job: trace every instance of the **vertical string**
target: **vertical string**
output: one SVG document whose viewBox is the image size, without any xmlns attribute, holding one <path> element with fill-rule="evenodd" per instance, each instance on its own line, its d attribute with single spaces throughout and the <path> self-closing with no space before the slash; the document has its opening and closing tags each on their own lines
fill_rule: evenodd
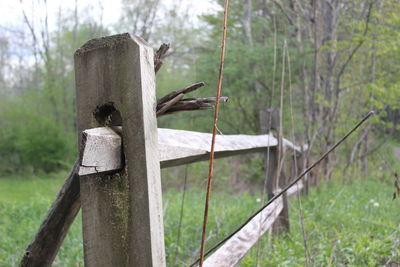
<svg viewBox="0 0 400 267">
<path fill-rule="evenodd" d="M 283 137 L 283 114 L 284 96 L 285 72 L 286 67 L 285 66 L 285 61 L 286 53 L 285 49 L 286 43 L 286 38 L 284 41 L 282 55 L 282 63 L 281 80 L 280 95 L 279 116 L 279 127 L 278 131 L 277 158 L 277 167 L 278 165 L 277 171 L 275 177 L 275 187 L 274 185 L 275 190 L 279 188 L 280 188 L 281 171 L 283 166 L 282 164 L 283 162 L 283 156 L 284 154 L 282 141 Z"/>
<path fill-rule="evenodd" d="M 287 44 L 286 44 L 285 48 L 287 57 L 288 68 L 289 90 L 290 113 L 291 117 L 291 127 L 292 129 L 291 134 L 291 138 L 294 145 L 295 143 L 294 125 L 293 106 L 292 90 L 291 69 L 291 61 L 289 51 Z M 300 223 L 302 234 L 304 247 L 305 251 L 306 261 L 306 266 L 310 266 L 310 258 L 311 260 L 308 244 L 307 236 L 305 230 L 305 226 L 303 210 L 300 194 L 297 194 L 297 198 L 299 206 L 299 211 Z M 296 150 L 293 149 L 294 168 L 295 170 L 294 177 L 297 177 L 298 173 L 298 165 L 296 155 Z M 298 188 L 298 184 L 297 182 L 297 186 Z"/>
<path fill-rule="evenodd" d="M 183 223 L 184 208 L 186 193 L 187 187 L 188 169 L 188 165 L 186 165 L 185 168 L 185 173 L 183 189 L 182 196 L 180 211 L 179 221 L 178 226 L 178 230 L 177 237 L 175 254 L 174 261 L 174 267 L 176 264 L 176 262 L 179 257 L 179 250 L 181 235 L 182 221 Z"/>
<path fill-rule="evenodd" d="M 277 32 L 276 21 L 275 16 L 273 16 L 274 38 L 274 45 L 273 64 L 272 85 L 272 89 L 271 94 L 270 103 L 269 107 L 272 108 L 273 104 L 273 100 L 275 95 L 275 81 L 276 75 L 277 53 Z M 262 206 L 263 205 L 265 201 L 265 197 L 267 193 L 267 185 L 268 179 L 270 179 L 273 177 L 267 177 L 267 175 L 265 175 L 265 177 L 262 190 L 262 198 L 260 206 Z M 267 153 L 265 161 L 266 161 L 265 173 L 267 174 L 269 173 L 270 165 L 270 146 L 268 146 L 267 149 Z M 256 266 L 258 267 L 260 258 L 262 255 L 261 250 L 262 252 L 262 246 L 261 242 L 258 242 L 257 246 L 256 259 Z M 269 115 L 267 128 L 271 130 L 272 118 L 272 112 L 270 112 Z M 260 216 L 259 226 L 260 225 L 261 226 L 261 222 L 264 220 L 263 216 Z M 261 234 L 261 227 L 259 229 L 258 235 L 260 238 Z"/>
<path fill-rule="evenodd" d="M 213 129 L 212 134 L 211 151 L 210 156 L 209 169 L 207 183 L 207 188 L 205 204 L 203 223 L 202 232 L 201 244 L 200 255 L 200 267 L 203 267 L 206 236 L 206 232 L 208 220 L 208 213 L 212 182 L 213 175 L 214 161 L 214 157 L 215 143 L 217 127 L 219 107 L 219 102 L 221 94 L 224 63 L 225 53 L 226 36 L 227 24 L 228 12 L 229 0 L 225 0 L 223 30 L 221 46 L 221 51 L 219 71 L 217 90 L 214 118 Z"/>
</svg>

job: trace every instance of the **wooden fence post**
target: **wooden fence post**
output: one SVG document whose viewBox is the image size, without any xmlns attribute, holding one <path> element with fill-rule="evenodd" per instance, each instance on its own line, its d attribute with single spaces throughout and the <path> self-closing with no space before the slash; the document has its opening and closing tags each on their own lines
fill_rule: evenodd
<svg viewBox="0 0 400 267">
<path fill-rule="evenodd" d="M 271 108 L 269 109 L 260 110 L 260 123 L 262 134 L 270 134 L 274 129 L 277 133 L 278 144 L 275 149 L 271 149 L 265 152 L 265 159 L 264 163 L 267 181 L 267 192 L 269 200 L 274 194 L 274 192 L 285 185 L 287 181 L 283 168 L 283 162 L 285 150 L 282 144 L 282 140 L 279 127 L 279 110 Z M 290 230 L 288 208 L 287 194 L 286 193 L 282 195 L 283 204 L 283 208 L 278 218 L 272 226 L 272 234 L 277 235 Z"/>
<path fill-rule="evenodd" d="M 157 137 L 157 126 L 155 110 L 156 101 L 155 94 L 155 77 L 153 59 L 153 49 L 142 39 L 126 33 L 92 40 L 88 42 L 75 52 L 76 91 L 77 95 L 77 125 L 79 136 L 85 129 L 123 123 L 122 134 L 125 165 L 121 171 L 115 174 L 97 174 L 80 177 L 85 266 L 165 266 L 165 255 L 163 229 L 163 221 L 162 198 Z M 78 136 L 81 143 L 84 137 Z"/>
<path fill-rule="evenodd" d="M 297 168 L 297 172 L 292 176 L 295 177 L 301 173 L 303 172 L 303 171 L 306 167 L 306 151 L 301 151 L 301 153 L 296 154 Z M 303 195 L 308 195 L 309 185 L 309 173 L 308 175 L 307 173 L 302 182 L 303 186 L 303 187 L 300 193 Z"/>
</svg>

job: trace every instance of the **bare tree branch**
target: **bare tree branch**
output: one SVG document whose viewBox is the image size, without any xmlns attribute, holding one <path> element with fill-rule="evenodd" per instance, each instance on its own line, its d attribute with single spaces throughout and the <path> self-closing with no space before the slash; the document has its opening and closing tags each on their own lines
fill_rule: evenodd
<svg viewBox="0 0 400 267">
<path fill-rule="evenodd" d="M 157 101 L 157 106 L 162 104 L 176 97 L 177 95 L 182 94 L 186 94 L 190 92 L 194 91 L 204 86 L 205 85 L 204 82 L 200 82 L 186 87 L 177 91 L 173 91 L 164 96 Z"/>
<path fill-rule="evenodd" d="M 356 46 L 350 53 L 346 60 L 340 69 L 339 73 L 338 74 L 338 79 L 340 79 L 348 65 L 351 61 L 354 56 L 361 47 L 365 41 L 365 39 L 364 38 L 359 41 L 359 42 Z M 368 11 L 366 16 L 365 27 L 363 32 L 363 36 L 364 36 L 368 33 L 370 20 L 372 8 L 374 3 L 374 1 L 369 2 Z"/>
<path fill-rule="evenodd" d="M 157 73 L 162 66 L 163 64 L 162 58 L 165 56 L 170 47 L 170 44 L 163 43 L 160 47 L 155 54 L 154 59 L 154 64 L 155 72 Z"/>
<path fill-rule="evenodd" d="M 292 16 L 292 15 L 288 13 L 288 12 L 279 1 L 275 0 L 273 0 L 273 2 L 281 11 L 285 16 L 291 25 L 297 28 L 297 26 L 295 22 L 293 21 Z"/>
<path fill-rule="evenodd" d="M 159 116 L 163 115 L 164 113 L 178 102 L 184 97 L 184 94 L 180 94 L 178 95 L 164 104 L 162 107 L 161 105 L 158 111 L 157 109 L 156 115 Z M 158 105 L 157 108 L 159 107 Z"/>
</svg>

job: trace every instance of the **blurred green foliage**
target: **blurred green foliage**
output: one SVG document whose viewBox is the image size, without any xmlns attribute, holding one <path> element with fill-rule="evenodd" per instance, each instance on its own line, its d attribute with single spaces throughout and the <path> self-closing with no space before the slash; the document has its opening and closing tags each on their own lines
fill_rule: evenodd
<svg viewBox="0 0 400 267">
<path fill-rule="evenodd" d="M 55 26 L 51 31 L 37 34 L 37 47 L 26 47 L 18 44 L 32 42 L 30 35 L 16 35 L 12 39 L 0 32 L 0 47 L 4 57 L 0 63 L 0 170 L 10 167 L 20 170 L 51 171 L 72 162 L 76 149 L 75 98 L 73 55 L 75 50 L 87 41 L 93 38 L 132 30 L 132 19 L 125 16 L 136 15 L 138 20 L 149 19 L 145 10 L 153 10 L 154 1 L 125 0 L 123 4 L 125 11 L 116 25 L 104 25 L 101 20 L 93 17 L 87 9 L 79 10 L 79 20 L 73 10 L 68 9 L 58 13 Z M 309 119 L 307 113 L 310 107 L 306 90 L 311 90 L 312 80 L 311 73 L 315 63 L 312 30 L 310 22 L 299 19 L 298 24 L 293 24 L 283 11 L 290 10 L 290 6 L 279 6 L 259 0 L 253 0 L 248 21 L 245 16 L 246 0 L 230 6 L 227 46 L 222 94 L 230 98 L 229 102 L 222 104 L 219 119 L 219 130 L 224 134 L 260 134 L 259 119 L 259 109 L 280 106 L 280 90 L 283 90 L 283 132 L 286 137 L 295 141 L 307 142 L 315 133 L 318 138 L 325 118 Z M 341 10 L 338 30 L 340 38 L 335 42 L 327 42 L 321 48 L 322 54 L 334 49 L 338 54 L 334 61 L 340 66 L 356 44 L 362 41 L 363 45 L 352 58 L 340 84 L 338 111 L 331 123 L 336 123 L 329 141 L 319 137 L 314 144 L 314 152 L 343 133 L 363 114 L 373 108 L 382 112 L 373 120 L 373 136 L 379 137 L 388 133 L 396 137 L 399 114 L 399 46 L 398 13 L 400 6 L 393 1 L 373 5 L 368 32 L 364 35 L 365 20 L 362 13 L 363 1 L 356 1 Z M 162 42 L 171 42 L 171 48 L 157 77 L 157 95 L 161 96 L 195 82 L 203 81 L 207 85 L 188 96 L 210 97 L 215 95 L 219 61 L 223 1 L 216 0 L 217 10 L 197 16 L 195 24 L 191 19 L 193 15 L 176 3 L 158 7 L 162 20 L 157 18 L 146 26 L 141 20 L 137 25 L 143 31 L 145 26 L 152 27 L 144 32 L 155 49 Z M 198 131 L 210 132 L 212 125 L 213 110 L 164 116 L 158 120 L 159 126 Z M 332 109 L 332 102 L 320 91 L 315 92 L 315 104 L 321 109 Z M 289 56 L 283 57 L 285 42 Z M 141 9 L 135 8 L 139 2 L 146 6 Z M 305 35 L 300 43 L 299 31 Z M 351 141 L 355 143 L 358 137 L 354 136 Z M 14 63 L 19 56 L 19 63 Z"/>
<path fill-rule="evenodd" d="M 4 73 L 0 64 L 0 171 L 5 177 L 0 177 L 0 266 L 16 266 L 26 246 L 33 237 L 63 181 L 64 174 L 42 174 L 69 167 L 76 156 L 75 99 L 73 53 L 80 46 L 92 38 L 131 30 L 130 25 L 105 26 L 86 12 L 80 12 L 79 21 L 75 20 L 73 10 L 66 10 L 58 15 L 56 28 L 49 34 L 48 47 L 39 47 L 38 62 L 32 63 L 34 49 L 21 51 L 23 55 L 12 55 L 9 47 L 16 49 L 18 42 L 31 44 L 31 39 L 14 40 L 0 37 L 1 56 L 11 55 L 5 62 L 11 69 Z M 302 266 L 306 263 L 304 242 L 300 225 L 299 212 L 303 212 L 311 266 L 372 266 L 400 264 L 400 245 L 398 202 L 391 200 L 393 190 L 393 172 L 399 169 L 395 159 L 388 155 L 389 145 L 370 155 L 369 174 L 361 179 L 359 165 L 353 164 L 345 174 L 341 165 L 333 170 L 334 182 L 324 182 L 306 198 L 301 198 L 302 209 L 296 199 L 290 200 L 292 233 L 276 240 L 264 239 L 260 244 L 262 251 L 259 266 Z M 306 99 L 303 86 L 312 84 L 311 77 L 302 77 L 314 67 L 313 32 L 304 43 L 298 43 L 298 33 L 312 31 L 305 25 L 291 25 L 282 10 L 270 1 L 253 0 L 251 25 L 252 41 L 246 35 L 243 13 L 245 1 L 239 1 L 231 5 L 223 87 L 223 94 L 229 97 L 231 101 L 222 104 L 218 129 L 224 134 L 256 134 L 260 133 L 258 116 L 260 108 L 279 107 L 280 88 L 284 91 L 283 130 L 285 136 L 298 141 L 305 141 L 305 131 L 314 123 L 305 119 Z M 399 5 L 393 0 L 374 6 L 367 35 L 361 34 L 365 26 L 360 9 L 365 1 L 350 1 L 340 18 L 339 41 L 320 47 L 324 53 L 334 48 L 343 53 L 334 59 L 341 64 L 353 47 L 360 41 L 365 42 L 352 59 L 341 81 L 337 121 L 333 136 L 341 136 L 363 114 L 372 108 L 382 112 L 370 121 L 374 125 L 369 143 L 372 151 L 388 134 L 397 139 L 398 127 L 395 116 L 399 111 L 400 100 Z M 175 4 L 166 8 L 163 21 L 157 21 L 149 41 L 155 48 L 162 42 L 171 42 L 171 49 L 161 70 L 157 75 L 157 97 L 195 82 L 204 81 L 207 85 L 190 96 L 214 97 L 218 72 L 222 18 L 221 10 L 200 16 L 196 26 L 187 22 L 193 14 L 182 12 Z M 258 208 L 264 176 L 262 156 L 246 156 L 217 160 L 209 228 L 208 247 L 227 234 Z M 198 255 L 204 196 L 203 188 L 207 175 L 207 162 L 190 165 L 182 228 L 178 228 L 185 168 L 173 168 L 163 171 L 166 249 L 168 265 L 185 266 Z M 158 126 L 209 132 L 212 126 L 213 110 L 184 113 L 158 118 Z M 77 217 L 55 261 L 55 266 L 78 266 L 83 264 L 82 253 L 81 218 Z M 354 135 L 335 157 L 336 164 L 345 162 L 359 136 Z M 288 59 L 282 72 L 282 55 L 285 40 L 290 54 L 291 77 L 288 76 Z M 255 266 L 257 253 L 254 248 L 242 261 L 241 266 Z M 325 99 L 322 92 L 316 92 L 315 102 L 323 108 L 332 108 L 329 99 Z M 314 143 L 313 151 L 318 151 L 319 145 L 327 141 L 322 139 Z M 293 110 L 290 104 L 290 85 L 293 90 Z M 181 241 L 177 243 L 177 232 L 181 230 Z M 32 172 L 26 177 L 19 177 L 25 172 Z M 127 6 L 136 2 L 125 0 Z M 19 171 L 19 176 L 7 174 Z M 17 57 L 22 63 L 15 66 Z M 292 113 L 295 123 L 290 122 Z M 224 3 L 218 0 L 219 7 Z"/>
<path fill-rule="evenodd" d="M 54 122 L 54 119 L 48 116 L 37 114 L 32 110 L 32 105 L 27 105 L 17 101 L 9 101 L 8 103 L 4 103 L 0 109 L 3 122 L 0 128 L 0 157 L 2 160 L 0 163 L 0 169 L 5 168 L 15 170 L 22 167 L 26 170 L 52 172 L 68 166 L 74 153 L 74 136 L 67 132 Z"/>
</svg>

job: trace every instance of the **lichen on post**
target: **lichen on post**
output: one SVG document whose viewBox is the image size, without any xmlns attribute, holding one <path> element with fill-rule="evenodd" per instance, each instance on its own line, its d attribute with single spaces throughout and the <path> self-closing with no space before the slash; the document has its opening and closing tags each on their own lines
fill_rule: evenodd
<svg viewBox="0 0 400 267">
<path fill-rule="evenodd" d="M 80 177 L 82 210 L 85 266 L 165 266 L 165 258 L 160 170 L 157 142 L 157 126 L 155 110 L 156 102 L 153 50 L 143 39 L 126 33 L 92 40 L 88 42 L 75 52 L 76 91 L 77 97 L 77 125 L 80 142 L 82 131 L 94 127 L 105 126 L 104 123 L 110 123 L 106 117 L 115 112 L 121 117 L 116 120 L 122 122 L 123 128 L 122 134 L 125 165 L 121 171 L 115 174 L 97 174 Z M 104 112 L 96 113 L 99 109 Z"/>
</svg>

